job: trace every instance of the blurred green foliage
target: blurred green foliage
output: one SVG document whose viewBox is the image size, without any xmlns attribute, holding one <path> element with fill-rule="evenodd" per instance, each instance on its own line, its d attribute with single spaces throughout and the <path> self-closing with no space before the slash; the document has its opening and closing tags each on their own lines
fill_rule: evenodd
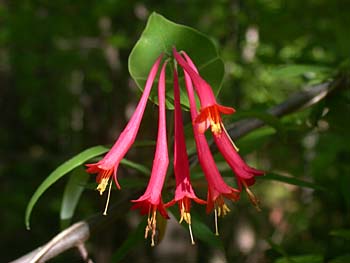
<svg viewBox="0 0 350 263">
<path fill-rule="evenodd" d="M 85 149 L 98 144 L 111 144 L 124 126 L 139 93 L 128 72 L 128 56 L 139 37 L 151 12 L 155 11 L 176 22 L 193 27 L 210 36 L 216 41 L 225 65 L 226 74 L 219 98 L 222 104 L 233 106 L 239 111 L 260 112 L 284 100 L 304 86 L 334 78 L 342 63 L 342 74 L 349 74 L 349 67 L 344 62 L 350 55 L 349 9 L 347 0 L 316 0 L 304 1 L 270 0 L 196 1 L 145 1 L 95 0 L 88 1 L 4 0 L 0 3 L 0 104 L 2 115 L 0 130 L 0 202 L 3 209 L 1 219 L 1 262 L 7 262 L 41 245 L 60 230 L 59 214 L 61 199 L 68 177 L 49 189 L 34 211 L 31 232 L 26 231 L 23 222 L 25 208 L 33 192 L 52 170 L 66 160 Z M 198 241 L 196 246 L 191 246 L 185 229 L 168 227 L 165 238 L 176 240 L 176 246 L 164 240 L 156 249 L 151 249 L 147 241 L 138 243 L 124 259 L 136 262 L 177 262 L 185 260 L 195 262 L 211 262 L 214 258 L 223 262 L 304 262 L 312 257 L 318 262 L 346 262 L 349 258 L 350 160 L 349 119 L 350 107 L 349 79 L 349 75 L 341 87 L 325 100 L 309 109 L 297 112 L 281 120 L 283 135 L 278 130 L 258 130 L 237 142 L 249 163 L 261 169 L 315 183 L 328 190 L 319 191 L 268 180 L 259 180 L 253 190 L 260 197 L 263 211 L 257 214 L 244 194 L 241 201 L 231 206 L 231 213 L 220 221 L 220 237 L 225 247 L 221 250 Z M 130 202 L 119 202 L 120 215 L 114 224 L 103 230 L 88 243 L 88 248 L 96 262 L 109 262 L 112 257 L 121 257 L 118 249 L 133 231 L 140 232 L 137 227 L 141 219 L 136 213 L 129 212 Z M 105 200 L 88 187 L 78 205 L 73 221 L 80 220 L 103 210 Z M 153 125 L 154 105 L 149 105 L 137 140 L 154 140 L 155 134 Z M 127 155 L 130 160 L 150 166 L 152 145 L 147 144 L 135 148 Z M 111 203 L 138 197 L 137 193 L 130 197 L 126 190 L 113 192 Z M 51 262 L 70 262 L 79 260 L 78 254 L 71 250 Z M 122 178 L 131 179 L 144 176 L 125 166 L 119 172 Z M 195 205 L 194 210 L 206 225 L 213 226 L 212 215 L 206 216 L 202 208 Z M 229 181 L 233 174 L 223 167 L 223 174 Z M 205 197 L 205 187 L 197 194 Z M 92 175 L 89 182 L 94 187 Z"/>
</svg>

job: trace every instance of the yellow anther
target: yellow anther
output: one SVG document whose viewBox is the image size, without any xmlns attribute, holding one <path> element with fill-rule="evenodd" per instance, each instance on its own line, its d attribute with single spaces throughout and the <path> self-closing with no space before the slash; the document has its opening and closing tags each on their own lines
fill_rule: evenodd
<svg viewBox="0 0 350 263">
<path fill-rule="evenodd" d="M 151 237 L 151 246 L 154 247 L 155 245 L 156 227 L 156 211 L 155 209 L 152 213 L 152 215 L 150 218 L 150 213 L 149 213 L 147 221 L 147 225 L 145 229 L 145 240 L 148 236 L 149 231 L 151 231 L 152 232 Z"/>
<path fill-rule="evenodd" d="M 221 125 L 220 121 L 219 123 L 212 121 L 211 122 L 211 130 L 214 134 L 218 134 L 221 133 Z"/>
<path fill-rule="evenodd" d="M 109 178 L 102 178 L 96 189 L 99 191 L 100 195 L 102 195 L 106 188 L 108 184 Z"/>
<path fill-rule="evenodd" d="M 185 207 L 183 201 L 181 204 L 181 212 L 180 210 L 181 216 L 179 222 L 180 223 L 182 223 L 183 220 L 189 224 L 191 224 L 191 217 L 190 213 L 185 210 Z"/>
<path fill-rule="evenodd" d="M 224 203 L 219 206 L 218 207 L 218 214 L 219 218 L 220 216 L 222 217 L 226 215 L 226 214 L 230 212 L 230 210 L 228 206 Z"/>
<path fill-rule="evenodd" d="M 192 231 L 191 224 L 191 217 L 190 212 L 188 212 L 186 211 L 184 202 L 182 200 L 181 205 L 181 212 L 180 210 L 181 216 L 179 222 L 180 224 L 183 220 L 188 223 L 189 231 L 191 240 L 191 244 L 193 245 L 195 244 Z"/>
</svg>

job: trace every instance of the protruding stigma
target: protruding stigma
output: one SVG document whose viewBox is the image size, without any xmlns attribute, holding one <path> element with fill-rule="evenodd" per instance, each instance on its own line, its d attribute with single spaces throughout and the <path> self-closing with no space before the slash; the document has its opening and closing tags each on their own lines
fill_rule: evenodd
<svg viewBox="0 0 350 263">
<path fill-rule="evenodd" d="M 105 209 L 103 213 L 103 215 L 107 215 L 107 212 L 109 204 L 111 192 L 113 182 L 112 179 L 109 185 L 108 193 L 106 202 Z M 108 184 L 108 179 L 107 182 Z"/>
<path fill-rule="evenodd" d="M 218 209 L 214 208 L 214 212 L 215 222 L 215 235 L 218 236 L 219 236 L 218 225 L 218 215 L 217 210 Z"/>
<path fill-rule="evenodd" d="M 190 213 L 186 211 L 184 202 L 181 202 L 181 212 L 180 210 L 181 217 L 179 221 L 180 224 L 183 220 L 188 224 L 191 241 L 191 244 L 194 245 L 195 243 L 193 236 L 191 225 L 191 217 Z"/>
</svg>

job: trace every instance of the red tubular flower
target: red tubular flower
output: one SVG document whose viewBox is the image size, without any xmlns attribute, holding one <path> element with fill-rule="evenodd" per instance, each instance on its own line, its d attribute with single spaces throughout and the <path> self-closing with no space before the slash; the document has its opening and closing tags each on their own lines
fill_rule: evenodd
<svg viewBox="0 0 350 263">
<path fill-rule="evenodd" d="M 146 191 L 138 200 L 131 200 L 135 203 L 131 209 L 140 209 L 141 214 L 148 214 L 148 223 L 145 232 L 145 237 L 146 239 L 150 230 L 151 232 L 151 246 L 155 245 L 154 239 L 156 232 L 156 214 L 157 209 L 163 217 L 167 219 L 169 218 L 164 206 L 162 199 L 161 194 L 169 162 L 168 153 L 166 131 L 165 92 L 165 75 L 166 61 L 162 67 L 159 79 L 158 92 L 159 114 L 158 132 L 156 150 L 151 175 Z"/>
<path fill-rule="evenodd" d="M 193 128 L 194 136 L 196 144 L 197 150 L 198 159 L 200 164 L 208 183 L 207 210 L 208 214 L 213 208 L 215 213 L 215 219 L 216 233 L 218 236 L 217 216 L 224 216 L 230 211 L 224 201 L 224 197 L 233 200 L 231 201 L 236 201 L 239 199 L 239 195 L 240 191 L 231 187 L 225 183 L 220 174 L 214 160 L 205 136 L 204 134 L 199 132 L 198 123 L 194 123 Z M 196 120 L 198 113 L 196 107 L 195 98 L 192 84 L 191 79 L 189 75 L 185 69 L 184 71 L 186 87 L 189 99 L 190 105 L 190 109 L 192 120 Z"/>
<path fill-rule="evenodd" d="M 177 52 L 175 48 L 173 50 L 173 54 L 176 60 L 179 64 L 186 72 L 190 77 L 196 89 L 200 102 L 201 106 L 200 113 L 196 118 L 194 122 L 199 124 L 198 128 L 201 133 L 204 133 L 210 126 L 213 133 L 221 133 L 222 121 L 220 114 L 231 114 L 235 112 L 233 108 L 220 105 L 216 102 L 215 96 L 210 86 L 194 69 L 195 67 L 192 61 L 184 51 L 183 54 L 185 59 Z"/>
<path fill-rule="evenodd" d="M 200 204 L 207 204 L 204 200 L 199 199 L 195 194 L 190 181 L 190 173 L 189 162 L 186 147 L 182 115 L 181 111 L 180 98 L 180 91 L 178 81 L 178 77 L 176 69 L 174 67 L 174 85 L 175 127 L 175 131 L 174 138 L 175 136 L 174 147 L 174 171 L 176 182 L 175 198 L 169 202 L 165 206 L 167 207 L 173 205 L 177 202 L 179 207 L 181 217 L 180 220 L 180 224 L 183 220 L 188 223 L 189 227 L 190 234 L 192 245 L 194 242 L 191 226 L 191 220 L 190 209 L 192 200 Z"/>
<path fill-rule="evenodd" d="M 140 125 L 150 92 L 162 58 L 162 55 L 160 55 L 152 67 L 147 80 L 142 96 L 138 104 L 136 109 L 127 125 L 109 152 L 105 156 L 103 159 L 96 163 L 92 164 L 87 164 L 88 169 L 87 170 L 88 173 L 98 173 L 96 180 L 98 184 L 97 189 L 100 193 L 101 196 L 106 188 L 112 175 L 116 185 L 120 190 L 120 186 L 117 179 L 117 170 L 121 160 L 122 160 L 129 149 L 134 142 Z"/>
<path fill-rule="evenodd" d="M 231 168 L 234 172 L 236 176 L 240 191 L 242 189 L 242 183 L 246 190 L 251 201 L 258 210 L 260 210 L 259 205 L 259 200 L 255 196 L 248 186 L 254 185 L 255 181 L 255 176 L 259 176 L 264 174 L 264 172 L 253 168 L 247 165 L 237 152 L 233 142 L 227 133 L 226 129 L 222 126 L 223 131 L 219 134 L 214 134 L 214 139 L 217 146 L 219 150 Z"/>
<path fill-rule="evenodd" d="M 255 176 L 263 175 L 265 172 L 254 169 L 248 166 L 240 156 L 239 156 L 237 147 L 235 145 L 228 134 L 222 122 L 221 121 L 218 123 L 220 132 L 216 132 L 212 129 L 215 142 L 219 150 L 222 154 L 229 165 L 234 172 L 236 176 L 239 186 L 239 190 L 241 190 L 243 184 L 247 192 L 250 199 L 256 208 L 260 210 L 258 200 L 248 186 L 255 184 Z M 197 68 L 187 54 L 183 52 L 185 59 L 189 66 L 193 70 L 192 74 L 194 78 L 198 78 L 199 74 Z M 197 89 L 198 96 L 201 97 L 200 92 L 202 92 L 205 94 L 214 94 L 206 90 L 211 90 L 210 85 L 202 85 L 202 90 Z M 215 100 L 215 98 L 212 99 Z"/>
</svg>

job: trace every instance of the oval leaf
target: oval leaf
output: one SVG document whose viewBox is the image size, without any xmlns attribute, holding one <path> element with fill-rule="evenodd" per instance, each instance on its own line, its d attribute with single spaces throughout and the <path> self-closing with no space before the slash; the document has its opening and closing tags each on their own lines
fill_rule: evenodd
<svg viewBox="0 0 350 263">
<path fill-rule="evenodd" d="M 137 43 L 134 47 L 129 57 L 129 71 L 132 77 L 135 81 L 140 89 L 143 90 L 150 69 L 159 55 L 164 52 L 165 56 L 171 56 L 173 47 L 176 47 L 178 51 L 182 50 L 187 52 L 197 66 L 202 76 L 212 87 L 216 95 L 219 91 L 224 74 L 224 66 L 222 61 L 212 40 L 208 37 L 193 28 L 177 24 L 156 13 L 152 13 L 149 18 L 146 27 Z M 172 88 L 169 84 L 167 91 L 167 109 L 173 109 L 173 95 Z M 154 88 L 149 99 L 156 103 L 157 92 Z M 190 107 L 185 96 L 181 96 L 181 103 L 186 107 Z M 172 74 L 167 74 L 168 83 L 172 83 Z M 185 90 L 180 94 L 186 94 Z"/>
<path fill-rule="evenodd" d="M 84 151 L 67 161 L 55 169 L 41 184 L 37 189 L 31 198 L 27 206 L 25 214 L 25 224 L 27 229 L 30 229 L 30 217 L 33 207 L 44 192 L 59 179 L 74 169 L 88 160 L 95 157 L 100 155 L 108 151 L 109 149 L 105 147 L 101 146 L 95 146 Z"/>
</svg>

